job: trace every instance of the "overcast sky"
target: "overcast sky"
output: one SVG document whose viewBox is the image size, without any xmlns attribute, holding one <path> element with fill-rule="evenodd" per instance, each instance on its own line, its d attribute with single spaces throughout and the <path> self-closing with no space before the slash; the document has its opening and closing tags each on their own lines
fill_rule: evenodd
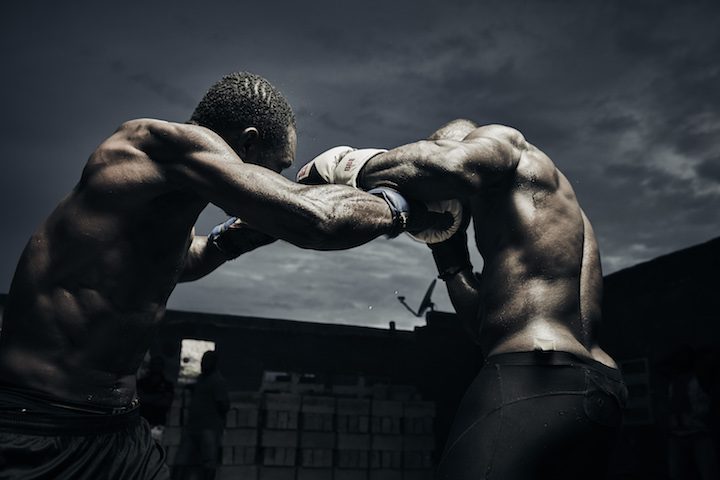
<svg viewBox="0 0 720 480">
<path fill-rule="evenodd" d="M 0 292 L 8 290 L 16 262 L 29 235 L 77 181 L 83 164 L 95 147 L 125 120 L 144 116 L 184 122 L 207 88 L 226 72 L 248 70 L 265 76 L 285 93 L 297 114 L 299 139 L 297 164 L 285 173 L 292 178 L 300 165 L 328 147 L 339 145 L 390 147 L 420 139 L 450 119 L 459 117 L 514 126 L 549 155 L 569 178 L 598 235 L 605 274 L 720 235 L 720 3 L 708 1 L 423 1 L 212 1 L 36 2 L 28 0 L 0 6 L 0 48 L 2 52 L 1 127 L 0 221 L 3 226 L 0 255 Z M 405 237 L 392 240 L 380 239 L 348 252 L 317 253 L 278 243 L 238 259 L 202 281 L 178 287 L 169 301 L 172 308 L 316 321 L 385 326 L 392 319 L 403 329 L 420 323 L 395 300 L 399 293 L 416 307 L 435 273 L 428 248 Z M 199 221 L 200 232 L 223 220 L 223 213 L 210 208 Z M 433 298 L 441 310 L 451 308 L 441 285 Z"/>
</svg>

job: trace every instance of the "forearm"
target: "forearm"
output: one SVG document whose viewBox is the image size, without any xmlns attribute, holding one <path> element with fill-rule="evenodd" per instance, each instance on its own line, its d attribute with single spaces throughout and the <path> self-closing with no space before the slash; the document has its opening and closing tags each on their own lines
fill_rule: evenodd
<svg viewBox="0 0 720 480">
<path fill-rule="evenodd" d="M 182 177 L 202 196 L 232 216 L 239 218 L 249 227 L 274 238 L 284 240 L 299 247 L 322 250 L 346 249 L 363 244 L 381 235 L 391 233 L 395 225 L 393 216 L 387 203 L 378 197 L 341 185 L 312 186 L 296 184 L 269 170 L 259 166 L 241 163 L 198 161 L 191 170 L 178 167 Z"/>
<path fill-rule="evenodd" d="M 477 340 L 481 325 L 480 313 L 481 309 L 480 281 L 473 272 L 471 268 L 465 268 L 446 281 L 447 290 L 452 304 L 464 330 L 474 339 Z"/>
<path fill-rule="evenodd" d="M 208 236 L 195 236 L 189 249 L 186 259 L 184 269 L 178 282 L 187 282 L 196 280 L 207 275 L 216 269 L 227 260 L 224 254 L 208 242 Z"/>
<path fill-rule="evenodd" d="M 451 302 L 459 318 L 461 324 L 474 340 L 478 339 L 481 304 L 481 289 L 480 278 L 474 274 L 470 258 L 466 231 L 469 221 L 469 214 L 466 214 L 465 220 L 459 231 L 446 241 L 429 245 L 439 274 L 439 278 L 445 282 Z"/>
<path fill-rule="evenodd" d="M 283 209 L 278 209 L 276 217 L 258 219 L 260 224 L 254 224 L 248 221 L 255 228 L 300 247 L 318 250 L 335 250 L 351 248 L 366 243 L 379 236 L 393 232 L 395 225 L 391 211 L 386 202 L 380 198 L 355 189 L 337 185 L 307 186 L 297 185 L 292 204 Z"/>
</svg>

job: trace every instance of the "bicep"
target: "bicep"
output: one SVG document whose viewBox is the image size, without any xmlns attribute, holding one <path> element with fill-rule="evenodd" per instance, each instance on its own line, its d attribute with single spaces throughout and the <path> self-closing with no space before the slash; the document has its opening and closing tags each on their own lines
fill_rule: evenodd
<svg viewBox="0 0 720 480">
<path fill-rule="evenodd" d="M 430 201 L 471 196 L 480 193 L 497 180 L 513 170 L 519 157 L 512 145 L 491 137 L 483 137 L 467 141 L 443 140 L 418 142 L 397 148 L 376 156 L 367 163 L 360 179 L 362 187 L 366 189 L 382 186 L 394 188 L 413 198 L 425 201 Z"/>
</svg>

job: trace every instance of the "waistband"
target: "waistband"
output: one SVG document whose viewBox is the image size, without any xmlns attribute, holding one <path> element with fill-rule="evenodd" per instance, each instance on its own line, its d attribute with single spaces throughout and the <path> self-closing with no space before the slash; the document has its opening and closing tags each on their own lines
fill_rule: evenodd
<svg viewBox="0 0 720 480">
<path fill-rule="evenodd" d="M 0 430 L 39 435 L 86 435 L 96 433 L 108 433 L 138 424 L 140 420 L 138 402 L 134 401 L 127 406 L 116 408 L 67 402 L 42 393 L 27 389 L 0 385 Z"/>
<path fill-rule="evenodd" d="M 598 372 L 615 381 L 622 382 L 622 375 L 619 369 L 613 368 L 593 359 L 585 358 L 569 352 L 561 351 L 539 351 L 510 352 L 493 355 L 487 358 L 485 362 L 487 364 L 518 366 L 567 366 L 581 368 L 586 368 Z"/>
</svg>

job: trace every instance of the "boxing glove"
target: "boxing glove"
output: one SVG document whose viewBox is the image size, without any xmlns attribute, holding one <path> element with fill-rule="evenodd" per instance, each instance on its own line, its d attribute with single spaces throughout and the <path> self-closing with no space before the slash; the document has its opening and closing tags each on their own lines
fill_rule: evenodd
<svg viewBox="0 0 720 480">
<path fill-rule="evenodd" d="M 472 268 L 467 241 L 467 229 L 470 219 L 469 213 L 461 214 L 461 220 L 456 232 L 446 240 L 428 245 L 432 252 L 433 257 L 441 280 L 446 281 L 450 279 L 463 270 Z"/>
<path fill-rule="evenodd" d="M 450 238 L 460 229 L 463 219 L 463 207 L 459 200 L 452 199 L 450 200 L 443 200 L 424 203 L 429 212 L 435 212 L 449 215 L 452 220 L 446 224 L 437 224 L 422 231 L 408 234 L 416 240 L 429 244 L 434 244 L 442 242 Z"/>
<path fill-rule="evenodd" d="M 439 230 L 446 229 L 453 221 L 452 216 L 447 212 L 441 212 L 429 211 L 426 207 L 424 203 L 407 199 L 398 192 L 393 189 L 386 187 L 377 187 L 367 192 L 384 199 L 390 208 L 393 218 L 393 229 L 389 235 L 391 238 L 396 236 L 403 232 L 416 235 L 421 232 L 435 229 Z"/>
<path fill-rule="evenodd" d="M 257 248 L 275 242 L 275 238 L 253 229 L 236 217 L 230 217 L 227 221 L 214 227 L 208 236 L 208 242 L 225 255 L 227 260 L 231 260 L 241 255 Z"/>
<path fill-rule="evenodd" d="M 371 148 L 363 149 L 355 149 L 349 146 L 339 146 L 330 149 L 317 156 L 299 170 L 296 179 L 298 183 L 314 185 L 323 184 L 343 184 L 357 188 L 357 178 L 362 167 L 373 157 L 388 150 Z M 430 244 L 441 242 L 451 237 L 458 229 L 462 220 L 462 206 L 458 200 L 442 200 L 426 204 L 426 210 L 443 214 L 447 212 L 452 218 L 452 222 L 435 222 L 433 227 L 423 231 L 409 232 L 410 236 L 419 241 Z"/>
<path fill-rule="evenodd" d="M 295 178 L 298 183 L 314 185 L 323 184 L 343 184 L 357 188 L 357 179 L 359 172 L 368 160 L 378 154 L 387 151 L 383 149 L 357 149 L 347 146 L 339 146 L 330 149 L 320 154 L 301 168 Z"/>
</svg>

